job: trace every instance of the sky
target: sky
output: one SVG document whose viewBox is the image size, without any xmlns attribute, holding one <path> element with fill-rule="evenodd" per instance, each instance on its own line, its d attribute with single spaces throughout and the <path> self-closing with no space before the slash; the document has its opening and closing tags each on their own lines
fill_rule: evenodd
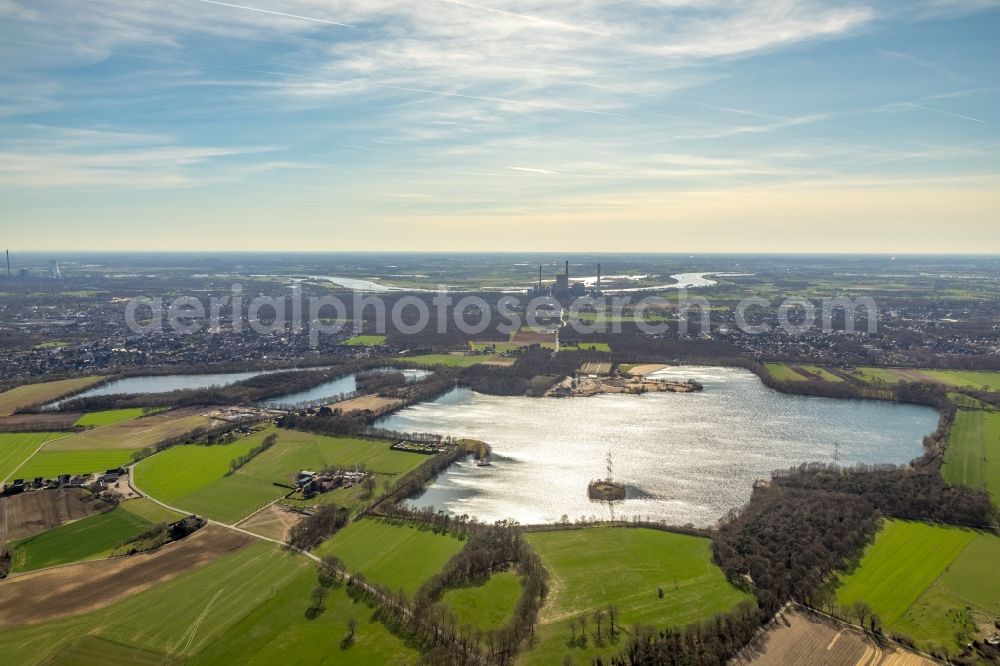
<svg viewBox="0 0 1000 666">
<path fill-rule="evenodd" d="M 988 0 L 851 1 L 596 0 L 170 0 L 0 0 L 0 246 L 18 250 L 303 250 L 1000 253 L 1000 2 Z"/>
</svg>

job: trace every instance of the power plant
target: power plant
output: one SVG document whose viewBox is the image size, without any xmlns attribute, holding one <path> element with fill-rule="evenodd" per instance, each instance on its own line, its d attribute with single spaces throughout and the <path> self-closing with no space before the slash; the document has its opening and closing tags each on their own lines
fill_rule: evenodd
<svg viewBox="0 0 1000 666">
<path fill-rule="evenodd" d="M 554 284 L 550 287 L 544 287 L 542 278 L 543 266 L 538 266 L 538 281 L 532 292 L 536 295 L 545 295 L 557 298 L 570 297 L 577 297 L 587 295 L 588 291 L 587 284 L 583 282 L 570 282 L 569 261 L 565 261 L 564 271 L 556 275 Z M 596 288 L 590 290 L 590 294 L 599 294 L 601 289 L 601 266 L 598 262 L 597 269 Z"/>
</svg>

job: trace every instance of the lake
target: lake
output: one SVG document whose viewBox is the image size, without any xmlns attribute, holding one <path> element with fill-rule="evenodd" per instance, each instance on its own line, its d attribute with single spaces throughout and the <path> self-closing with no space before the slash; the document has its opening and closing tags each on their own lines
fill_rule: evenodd
<svg viewBox="0 0 1000 666">
<path fill-rule="evenodd" d="M 283 370 L 241 372 L 209 374 L 171 374 L 127 377 L 90 389 L 49 405 L 54 408 L 66 401 L 86 397 L 122 394 L 141 394 L 160 393 L 181 390 L 199 389 L 230 385 L 263 374 L 278 372 Z"/>
<path fill-rule="evenodd" d="M 431 506 L 489 521 L 511 517 L 523 523 L 552 522 L 567 517 L 629 518 L 637 516 L 680 524 L 710 525 L 749 499 L 754 479 L 769 477 L 772 471 L 808 462 L 871 463 L 905 463 L 922 453 L 922 438 L 936 428 L 938 413 L 931 408 L 882 402 L 841 400 L 785 395 L 764 387 L 756 376 L 746 370 L 708 367 L 673 367 L 651 376 L 675 380 L 695 379 L 705 386 L 704 392 L 682 394 L 604 395 L 585 398 L 537 398 L 488 396 L 457 388 L 433 402 L 416 404 L 381 420 L 376 425 L 400 431 L 427 432 L 477 438 L 490 443 L 494 453 L 491 467 L 477 467 L 471 462 L 458 463 L 440 476 L 411 506 Z M 611 451 L 615 480 L 628 486 L 629 498 L 613 505 L 589 500 L 586 489 L 590 480 L 606 477 L 606 456 Z"/>
<path fill-rule="evenodd" d="M 357 390 L 357 375 L 349 374 L 329 381 L 308 389 L 294 393 L 272 398 L 262 402 L 263 406 L 279 408 L 284 407 L 314 406 L 316 402 L 331 399 Z M 399 369 L 391 367 L 381 367 L 363 371 L 372 374 L 398 372 L 402 374 L 407 383 L 421 381 L 432 374 L 432 370 L 420 369 Z"/>
</svg>

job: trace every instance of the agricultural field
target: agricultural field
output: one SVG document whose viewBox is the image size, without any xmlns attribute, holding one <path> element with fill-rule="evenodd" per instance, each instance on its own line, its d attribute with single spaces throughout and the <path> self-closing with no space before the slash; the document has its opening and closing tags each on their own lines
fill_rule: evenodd
<svg viewBox="0 0 1000 666">
<path fill-rule="evenodd" d="M 31 537 L 10 543 L 9 548 L 12 556 L 11 565 L 12 572 L 22 572 L 89 559 L 93 559 L 111 554 L 115 549 L 150 527 L 152 523 L 133 513 L 120 507 L 54 528 Z"/>
<path fill-rule="evenodd" d="M 975 411 L 962 409 L 958 411 L 950 433 L 941 473 L 949 483 L 988 491 L 996 505 L 1000 506 L 1000 412 L 979 410 Z"/>
<path fill-rule="evenodd" d="M 733 662 L 733 666 L 812 666 L 820 663 L 826 666 L 934 666 L 934 662 L 915 653 L 896 648 L 890 644 L 878 645 L 857 630 L 820 615 L 793 606 L 782 612 L 777 620 L 773 623 Z"/>
<path fill-rule="evenodd" d="M 523 327 L 510 335 L 510 342 L 522 346 L 527 346 L 537 344 L 544 348 L 555 349 L 557 340 L 557 332 L 545 330 L 538 330 L 528 327 Z"/>
<path fill-rule="evenodd" d="M 117 449 L 131 451 L 150 447 L 168 438 L 180 436 L 199 428 L 211 425 L 214 421 L 207 415 L 210 410 L 194 408 L 185 408 L 124 421 L 78 433 L 50 444 L 46 447 L 46 451 L 82 451 L 98 449 L 108 450 Z"/>
<path fill-rule="evenodd" d="M 763 363 L 770 376 L 779 381 L 824 381 L 836 383 L 844 382 L 843 378 L 820 366 L 807 364 Z"/>
<path fill-rule="evenodd" d="M 313 567 L 298 567 L 296 574 L 289 583 L 230 628 L 188 662 L 191 666 L 237 663 L 249 666 L 269 666 L 280 663 L 320 664 L 325 663 L 370 666 L 419 664 L 421 655 L 373 617 L 373 609 L 363 603 L 353 601 L 342 587 L 332 588 L 323 605 L 322 612 L 311 621 L 303 616 L 310 603 L 310 595 L 317 581 Z M 350 618 L 357 620 L 357 627 L 352 641 L 347 640 L 347 624 Z"/>
<path fill-rule="evenodd" d="M 858 567 L 841 581 L 836 593 L 838 603 L 845 607 L 857 601 L 866 601 L 880 617 L 887 631 L 907 635 L 925 650 L 957 650 L 1000 617 L 1000 584 L 995 573 L 995 565 L 1000 554 L 1000 536 L 964 529 L 890 519 L 866 551 Z"/>
<path fill-rule="evenodd" d="M 266 505 L 290 493 L 289 485 L 297 472 L 306 469 L 315 471 L 328 467 L 351 468 L 360 463 L 385 477 L 406 472 L 425 462 L 426 456 L 390 450 L 388 442 L 349 438 L 338 438 L 270 427 L 231 444 L 176 446 L 146 459 L 136 466 L 135 484 L 144 492 L 168 504 L 223 522 L 234 523 Z M 230 462 L 261 444 L 266 437 L 275 433 L 279 436 L 276 444 L 253 459 L 234 473 L 229 474 Z M 348 499 L 343 490 L 339 489 L 328 495 L 337 495 L 337 501 Z M 311 500 L 302 504 L 315 504 L 317 500 Z"/>
<path fill-rule="evenodd" d="M 126 409 L 118 409 L 87 413 L 77 420 L 74 425 L 88 427 L 99 427 L 111 425 L 141 417 L 144 412 L 144 408 L 128 408 Z"/>
<path fill-rule="evenodd" d="M 550 595 L 539 616 L 538 644 L 522 654 L 522 662 L 529 664 L 561 663 L 568 653 L 576 663 L 587 663 L 598 656 L 618 653 L 622 640 L 597 646 L 592 638 L 584 645 L 571 646 L 570 621 L 613 605 L 619 609 L 619 624 L 625 629 L 636 623 L 660 626 L 683 626 L 730 609 L 752 597 L 729 584 L 722 572 L 711 560 L 709 539 L 644 528 L 601 528 L 532 532 L 525 537 L 542 559 L 550 575 Z"/>
<path fill-rule="evenodd" d="M 4 631 L 29 624 L 41 624 L 62 618 L 68 618 L 97 611 L 133 594 L 192 572 L 248 545 L 254 538 L 223 528 L 208 526 L 181 541 L 168 544 L 154 551 L 125 557 L 95 560 L 11 576 L 0 585 L 0 645 L 5 639 Z"/>
<path fill-rule="evenodd" d="M 898 368 L 857 367 L 853 372 L 854 376 L 868 383 L 881 383 L 892 384 L 900 382 L 920 382 L 937 383 L 952 387 L 971 387 L 977 389 L 984 387 L 991 391 L 1000 391 L 1000 372 Z"/>
<path fill-rule="evenodd" d="M 102 380 L 100 376 L 84 377 L 31 384 L 22 386 L 0 393 L 0 416 L 11 415 L 20 408 L 47 403 L 68 394 L 80 391 Z"/>
<path fill-rule="evenodd" d="M 11 479 L 22 465 L 26 461 L 46 442 L 62 437 L 66 437 L 68 433 L 52 432 L 32 432 L 30 433 L 0 433 L 0 482 Z"/>
<path fill-rule="evenodd" d="M 341 559 L 350 571 L 359 571 L 372 581 L 393 590 L 402 590 L 411 597 L 430 577 L 441 570 L 448 561 L 462 549 L 464 543 L 456 538 L 381 519 L 363 519 L 349 524 L 314 550 L 320 556 L 333 555 Z"/>
<path fill-rule="evenodd" d="M 87 474 L 129 465 L 132 461 L 132 451 L 121 449 L 94 449 L 90 450 L 50 451 L 46 446 L 30 458 L 24 465 L 17 469 L 13 477 L 29 479 L 37 477 L 55 478 L 62 474 Z"/>
<path fill-rule="evenodd" d="M 467 367 L 484 362 L 484 356 L 473 356 L 461 354 L 427 354 L 418 356 L 402 357 L 403 360 L 422 366 L 432 366 Z"/>
<path fill-rule="evenodd" d="M 386 340 L 386 335 L 358 335 L 343 341 L 341 344 L 349 346 L 376 346 L 384 344 Z"/>
<path fill-rule="evenodd" d="M 451 609 L 455 616 L 459 625 L 469 625 L 483 631 L 497 629 L 505 625 L 511 617 L 522 592 L 522 585 L 519 577 L 515 572 L 495 572 L 484 584 L 451 589 L 442 596 L 441 603 Z"/>
<path fill-rule="evenodd" d="M 5 656 L 13 663 L 38 663 L 49 657 L 60 664 L 63 650 L 73 650 L 86 635 L 148 652 L 182 658 L 196 654 L 210 645 L 219 643 L 221 637 L 251 611 L 273 597 L 304 572 L 312 572 L 312 567 L 305 558 L 284 551 L 272 543 L 258 543 L 234 552 L 197 569 L 123 599 L 97 611 L 84 613 L 60 620 L 57 624 L 34 624 L 0 634 L 0 642 L 7 646 Z M 301 613 L 310 600 L 303 598 L 299 607 Z"/>
<path fill-rule="evenodd" d="M 101 512 L 108 508 L 107 504 L 85 489 L 77 488 L 68 488 L 61 494 L 59 490 L 45 490 L 20 493 L 0 499 L 0 506 L 5 513 L 0 520 L 6 520 L 6 540 L 16 540 L 23 539 L 59 526 L 65 522 L 75 521 Z"/>
<path fill-rule="evenodd" d="M 184 518 L 187 514 L 177 512 L 162 506 L 145 497 L 141 497 L 121 502 L 117 507 L 129 512 L 153 524 L 162 523 L 172 523 Z"/>
</svg>

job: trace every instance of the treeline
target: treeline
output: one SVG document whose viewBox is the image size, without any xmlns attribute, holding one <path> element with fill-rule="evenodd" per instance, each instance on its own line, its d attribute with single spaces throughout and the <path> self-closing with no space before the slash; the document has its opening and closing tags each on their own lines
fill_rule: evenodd
<svg viewBox="0 0 1000 666">
<path fill-rule="evenodd" d="M 347 524 L 349 516 L 349 510 L 345 507 L 339 507 L 333 504 L 322 504 L 314 514 L 298 522 L 290 531 L 289 542 L 291 546 L 301 550 L 308 550 L 318 545 Z"/>
<path fill-rule="evenodd" d="M 616 666 L 648 666 L 654 664 L 664 666 L 721 666 L 733 659 L 756 634 L 759 629 L 771 616 L 751 602 L 744 601 L 730 612 L 717 615 L 709 620 L 690 625 L 682 629 L 670 628 L 658 632 L 646 627 L 635 626 L 626 647 L 616 656 L 607 660 L 598 657 L 594 663 L 598 666 L 605 664 Z"/>
<path fill-rule="evenodd" d="M 229 468 L 227 476 L 232 474 L 252 460 L 253 458 L 267 450 L 276 444 L 278 438 L 276 433 L 272 433 L 265 438 L 260 444 L 252 448 L 245 454 L 230 461 Z"/>
<path fill-rule="evenodd" d="M 775 473 L 771 483 L 779 488 L 847 494 L 865 499 L 884 515 L 907 520 L 922 520 L 981 529 L 995 529 L 998 522 L 998 516 L 987 492 L 962 486 L 953 486 L 946 483 L 936 467 L 916 468 L 905 466 L 860 466 L 845 468 L 819 463 L 810 463 L 788 470 Z"/>
<path fill-rule="evenodd" d="M 369 581 L 361 573 L 353 572 L 348 581 L 348 590 L 355 598 L 362 597 L 375 607 L 375 617 L 396 634 L 419 646 L 423 650 L 422 662 L 430 664 L 510 664 L 521 647 L 532 638 L 537 614 L 547 594 L 547 575 L 540 559 L 522 539 L 520 529 L 515 522 L 502 521 L 492 525 L 461 521 L 452 524 L 467 541 L 465 547 L 449 561 L 442 572 L 428 580 L 411 601 L 401 592 L 394 592 Z M 508 623 L 499 629 L 486 631 L 467 625 L 459 625 L 450 609 L 438 602 L 447 588 L 484 580 L 494 572 L 514 566 L 522 580 L 522 594 Z M 417 521 L 417 525 L 427 528 L 428 524 Z"/>
<path fill-rule="evenodd" d="M 436 640 L 437 635 L 470 637 L 479 645 L 487 664 L 510 664 L 520 647 L 532 637 L 536 618 L 547 593 L 547 574 L 540 559 L 523 539 L 519 528 L 514 521 L 500 521 L 493 525 L 483 526 L 473 532 L 465 547 L 449 561 L 442 572 L 429 579 L 416 594 L 413 605 L 414 631 L 423 642 L 438 644 L 429 656 L 431 661 L 454 663 L 450 658 L 464 656 L 466 640 L 458 641 L 458 655 L 452 655 L 454 640 Z M 448 588 L 484 582 L 495 572 L 507 569 L 514 566 L 522 582 L 522 592 L 511 618 L 504 626 L 496 630 L 483 632 L 473 627 L 460 627 L 449 609 L 440 609 L 437 603 Z"/>
</svg>

